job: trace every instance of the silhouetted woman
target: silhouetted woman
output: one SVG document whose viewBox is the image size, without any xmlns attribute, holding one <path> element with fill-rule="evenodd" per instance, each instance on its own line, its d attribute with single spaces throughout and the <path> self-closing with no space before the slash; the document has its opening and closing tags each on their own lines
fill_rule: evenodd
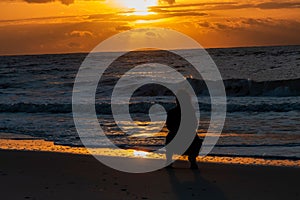
<svg viewBox="0 0 300 200">
<path fill-rule="evenodd" d="M 176 135 L 178 131 L 180 125 L 181 119 L 181 109 L 180 104 L 177 98 L 176 99 L 176 107 L 170 110 L 167 114 L 167 116 L 166 125 L 169 131 L 166 137 L 166 145 L 168 145 Z M 188 149 L 187 149 L 183 155 L 188 155 L 188 159 L 190 162 L 190 168 L 193 169 L 198 169 L 197 162 L 196 164 L 196 159 L 199 154 L 200 149 L 202 144 L 202 140 L 198 137 L 196 130 L 194 130 L 195 132 L 195 137 L 192 143 Z M 195 111 L 194 109 L 190 109 L 189 113 L 189 123 L 193 126 L 198 124 Z M 172 150 L 166 147 L 166 155 L 167 163 L 171 163 L 173 154 L 177 153 Z M 182 93 L 186 93 L 183 95 L 188 96 L 189 102 L 187 103 L 191 104 L 184 107 L 192 107 L 192 103 L 189 95 L 185 92 L 180 92 Z M 172 164 L 171 164 L 166 167 L 172 167 Z"/>
</svg>

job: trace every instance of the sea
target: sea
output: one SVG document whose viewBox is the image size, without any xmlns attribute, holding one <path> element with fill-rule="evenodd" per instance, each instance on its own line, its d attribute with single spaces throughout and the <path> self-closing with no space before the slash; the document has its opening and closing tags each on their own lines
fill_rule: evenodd
<svg viewBox="0 0 300 200">
<path fill-rule="evenodd" d="M 207 49 L 207 51 L 218 67 L 225 86 L 227 97 L 227 110 L 225 124 L 221 135 L 216 145 L 209 155 L 214 156 L 235 156 L 259 158 L 286 159 L 300 160 L 300 46 L 270 46 L 268 47 L 224 48 Z M 2 133 L 11 133 L 21 135 L 27 135 L 37 138 L 52 141 L 56 144 L 77 147 L 83 146 L 74 124 L 72 109 L 72 95 L 75 78 L 82 63 L 88 54 L 84 53 L 69 54 L 0 56 L 0 138 Z M 112 66 L 112 70 L 105 71 L 106 78 L 100 80 L 96 93 L 95 106 L 99 123 L 107 136 L 115 145 L 125 149 L 139 149 L 151 151 L 164 147 L 165 137 L 168 130 L 164 127 L 158 133 L 153 133 L 146 127 L 150 122 L 148 111 L 152 104 L 160 103 L 167 111 L 176 105 L 174 95 L 165 88 L 161 88 L 156 85 L 147 85 L 133 95 L 130 102 L 130 114 L 132 118 L 141 129 L 133 134 L 129 134 L 120 129 L 114 121 L 111 110 L 111 95 L 113 86 L 120 77 L 128 69 L 127 65 L 134 63 L 146 63 L 152 60 L 146 50 L 137 52 Z M 210 98 L 203 82 L 192 77 L 186 72 L 185 76 L 197 91 L 200 114 L 198 133 L 200 137 L 205 137 L 210 120 Z M 178 71 L 184 72 L 186 67 L 182 62 L 174 60 L 173 64 Z M 194 50 L 185 50 L 185 54 L 190 58 L 197 57 Z M 100 142 L 96 148 L 107 148 L 107 144 Z M 162 61 L 166 59 L 161 53 L 156 53 Z M 130 131 L 131 126 L 124 122 L 124 126 Z M 160 74 L 168 79 L 168 74 Z"/>
</svg>

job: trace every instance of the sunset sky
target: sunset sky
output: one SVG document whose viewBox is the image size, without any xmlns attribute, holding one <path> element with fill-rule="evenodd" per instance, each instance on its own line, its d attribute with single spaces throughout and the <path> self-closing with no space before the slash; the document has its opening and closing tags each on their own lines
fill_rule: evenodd
<svg viewBox="0 0 300 200">
<path fill-rule="evenodd" d="M 219 47 L 282 45 L 293 45 L 300 44 L 300 0 L 242 0 L 238 1 L 206 0 L 1 0 L 0 5 L 1 10 L 0 33 L 0 55 L 25 54 L 62 53 L 71 52 L 87 52 L 91 50 L 100 42 L 117 33 L 135 28 L 146 27 L 162 27 L 174 29 L 190 36 L 206 48 Z"/>
</svg>

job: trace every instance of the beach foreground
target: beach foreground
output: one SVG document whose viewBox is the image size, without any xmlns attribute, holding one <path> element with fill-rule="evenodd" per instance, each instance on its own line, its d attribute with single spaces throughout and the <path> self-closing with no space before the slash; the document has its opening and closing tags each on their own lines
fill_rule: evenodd
<svg viewBox="0 0 300 200">
<path fill-rule="evenodd" d="M 200 170 L 188 170 L 186 162 L 182 161 L 176 162 L 176 169 L 162 169 L 154 172 L 142 174 L 130 174 L 117 171 L 103 165 L 90 155 L 80 155 L 61 153 L 0 150 L 0 177 L 1 199 L 300 199 L 300 193 L 299 188 L 300 172 L 300 168 L 284 167 L 261 166 L 199 163 Z M 140 159 L 132 159 L 138 164 L 148 164 Z"/>
</svg>

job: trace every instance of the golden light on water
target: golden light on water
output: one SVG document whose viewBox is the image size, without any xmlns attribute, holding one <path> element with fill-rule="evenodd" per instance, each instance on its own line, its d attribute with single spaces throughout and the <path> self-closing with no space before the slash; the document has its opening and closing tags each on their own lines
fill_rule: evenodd
<svg viewBox="0 0 300 200">
<path fill-rule="evenodd" d="M 148 152 L 135 150 L 133 152 L 134 157 L 137 157 L 146 158 L 148 154 Z"/>
</svg>

